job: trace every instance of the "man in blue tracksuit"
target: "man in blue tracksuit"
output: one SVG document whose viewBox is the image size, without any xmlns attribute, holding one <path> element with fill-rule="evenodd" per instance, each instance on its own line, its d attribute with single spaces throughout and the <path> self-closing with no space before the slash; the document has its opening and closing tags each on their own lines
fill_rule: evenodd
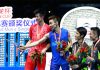
<svg viewBox="0 0 100 70">
<path fill-rule="evenodd" d="M 54 36 L 54 32 L 51 31 L 49 34 L 50 42 L 50 44 L 52 52 L 52 57 L 50 70 L 59 70 L 60 65 L 62 68 L 62 70 L 69 70 L 69 65 L 65 58 L 59 55 L 62 53 L 60 53 L 56 50 L 57 46 L 57 45 L 56 41 L 55 36 L 58 37 L 59 37 L 59 34 L 57 33 L 56 32 Z M 61 34 L 60 41 L 63 41 L 61 40 L 68 42 L 68 31 L 64 29 L 61 29 Z M 69 52 L 67 50 L 66 55 L 67 57 L 69 53 Z M 59 40 L 60 39 L 56 40 L 59 41 Z M 63 35 L 63 36 L 62 37 L 62 35 Z"/>
</svg>

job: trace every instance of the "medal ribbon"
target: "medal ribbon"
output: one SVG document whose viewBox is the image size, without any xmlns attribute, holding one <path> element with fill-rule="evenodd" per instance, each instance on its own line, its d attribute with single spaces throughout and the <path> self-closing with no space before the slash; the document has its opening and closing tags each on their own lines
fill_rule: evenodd
<svg viewBox="0 0 100 70">
<path fill-rule="evenodd" d="M 40 37 L 38 35 L 40 35 L 43 31 L 45 23 L 44 23 L 39 33 L 39 25 L 37 25 L 37 38 L 38 40 Z"/>
<path fill-rule="evenodd" d="M 96 46 L 100 40 L 100 38 L 92 48 L 91 53 L 92 58 L 94 56 L 94 52 L 93 51 L 95 50 Z"/>
<path fill-rule="evenodd" d="M 60 42 L 61 34 L 61 28 L 60 31 L 59 36 L 57 41 L 57 37 L 55 32 L 54 31 L 54 36 L 56 41 L 57 42 L 55 43 Z M 58 44 L 57 43 L 57 45 L 58 45 Z"/>
</svg>

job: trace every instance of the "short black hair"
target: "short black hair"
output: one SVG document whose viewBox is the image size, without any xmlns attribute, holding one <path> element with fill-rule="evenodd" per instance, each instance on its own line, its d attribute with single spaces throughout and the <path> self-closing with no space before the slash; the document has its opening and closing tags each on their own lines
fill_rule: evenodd
<svg viewBox="0 0 100 70">
<path fill-rule="evenodd" d="M 39 14 L 38 13 L 42 16 L 45 16 L 46 13 L 45 10 L 44 10 L 40 8 L 36 9 L 35 9 L 33 13 L 35 14 Z"/>
<path fill-rule="evenodd" d="M 100 36 L 100 29 L 97 27 L 91 27 L 91 31 L 92 30 L 96 32 L 98 37 Z"/>
<path fill-rule="evenodd" d="M 79 27 L 75 29 L 80 33 L 80 37 L 81 36 L 83 35 L 83 39 L 85 37 L 87 33 L 87 29 L 83 27 Z"/>
<path fill-rule="evenodd" d="M 55 21 L 53 22 L 58 22 L 59 26 L 60 24 L 60 17 L 59 17 L 55 15 L 52 15 L 48 17 L 48 21 L 49 20 L 53 19 Z"/>
</svg>

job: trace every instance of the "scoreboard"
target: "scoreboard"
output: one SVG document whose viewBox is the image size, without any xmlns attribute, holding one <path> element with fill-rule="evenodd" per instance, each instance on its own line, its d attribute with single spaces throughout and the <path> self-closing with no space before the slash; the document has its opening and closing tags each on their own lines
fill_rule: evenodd
<svg viewBox="0 0 100 70">
<path fill-rule="evenodd" d="M 7 34 L 5 33 L 1 33 L 0 36 L 0 66 L 6 66 L 6 47 L 7 49 L 6 44 L 7 44 L 5 38 L 6 40 Z"/>
<path fill-rule="evenodd" d="M 0 68 L 2 66 L 6 67 L 4 66 L 11 66 L 9 67 L 18 66 L 24 66 L 24 63 L 26 59 L 25 56 L 26 53 L 27 55 L 27 49 L 20 57 L 20 53 L 22 52 L 18 51 L 17 53 L 16 47 L 20 44 L 21 45 L 25 45 L 26 43 L 29 39 L 28 33 L 23 33 L 19 32 L 17 33 L 0 33 Z"/>
<path fill-rule="evenodd" d="M 25 50 L 23 53 L 18 50 L 16 48 L 20 46 L 18 45 L 25 45 L 26 43 L 29 39 L 29 34 L 28 36 L 29 28 L 29 27 L 35 23 L 36 21 L 36 19 L 35 18 L 31 19 L 27 18 L 23 19 L 22 18 L 18 18 L 16 19 L 0 19 L 0 70 L 24 70 L 25 60 L 26 62 L 26 57 L 28 50 Z M 22 53 L 22 55 L 20 54 Z"/>
</svg>

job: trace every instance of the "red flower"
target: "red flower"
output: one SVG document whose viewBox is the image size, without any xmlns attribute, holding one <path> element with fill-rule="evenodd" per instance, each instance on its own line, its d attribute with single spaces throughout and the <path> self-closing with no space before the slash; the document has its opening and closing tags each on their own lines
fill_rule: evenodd
<svg viewBox="0 0 100 70">
<path fill-rule="evenodd" d="M 87 47 L 82 47 L 79 52 L 82 53 L 83 52 L 87 53 L 88 51 Z"/>
<path fill-rule="evenodd" d="M 77 59 L 78 58 L 74 55 L 72 54 L 68 57 L 68 61 L 72 61 L 73 59 L 73 61 Z"/>
<path fill-rule="evenodd" d="M 77 56 L 76 56 L 72 54 L 68 56 L 70 57 L 67 58 L 67 60 L 71 65 L 76 64 L 78 60 Z"/>
<path fill-rule="evenodd" d="M 57 42 L 57 50 L 60 51 L 64 51 L 66 48 L 68 44 L 66 44 L 68 43 L 62 40 L 61 42 Z M 61 45 L 62 45 L 62 46 L 61 47 Z"/>
<path fill-rule="evenodd" d="M 63 41 L 62 42 L 62 47 L 64 50 L 67 46 L 67 42 Z"/>
<path fill-rule="evenodd" d="M 89 50 L 91 50 L 87 47 L 81 47 L 79 51 L 79 55 L 82 57 L 86 57 L 89 53 Z"/>
<path fill-rule="evenodd" d="M 57 42 L 57 49 L 56 47 L 57 50 L 60 54 L 60 56 L 64 56 L 62 57 L 66 58 L 65 53 L 67 52 L 65 51 L 67 46 L 67 42 L 62 40 L 61 42 Z"/>
</svg>

